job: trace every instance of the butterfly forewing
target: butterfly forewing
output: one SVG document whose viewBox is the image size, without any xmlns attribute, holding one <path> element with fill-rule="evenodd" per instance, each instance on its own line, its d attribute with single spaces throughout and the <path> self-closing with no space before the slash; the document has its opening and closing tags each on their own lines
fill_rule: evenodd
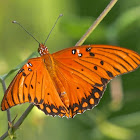
<svg viewBox="0 0 140 140">
<path fill-rule="evenodd" d="M 82 72 L 84 70 L 84 66 L 85 67 L 91 70 L 89 71 L 94 71 L 94 73 L 98 73 L 96 75 L 104 74 L 105 76 L 106 74 L 111 78 L 116 76 L 122 74 L 132 71 L 137 68 L 140 64 L 140 55 L 135 52 L 131 50 L 119 47 L 106 45 L 86 45 L 84 46 L 74 47 L 66 49 L 65 49 L 62 51 L 57 52 L 53 54 L 54 59 L 59 63 L 62 63 L 68 67 L 71 67 L 72 70 L 74 66 L 76 70 L 77 69 L 79 68 Z M 76 65 L 80 64 L 79 65 L 79 66 Z M 82 68 L 83 66 L 83 70 Z"/>
<path fill-rule="evenodd" d="M 110 80 L 116 76 L 132 71 L 137 68 L 140 64 L 140 55 L 136 53 L 135 52 L 124 48 L 112 46 L 104 45 L 85 45 L 87 46 L 82 46 L 69 48 L 62 51 L 57 52 L 53 54 L 54 61 L 56 65 L 57 76 L 61 79 L 61 82 L 66 81 L 67 85 L 66 91 L 70 100 L 70 105 L 69 109 L 71 113 L 71 117 L 78 113 L 83 113 L 85 110 L 90 109 L 96 105 L 97 105 L 99 101 L 103 94 L 107 84 Z"/>
<path fill-rule="evenodd" d="M 62 102 L 58 94 L 47 70 L 41 58 L 40 57 L 38 58 L 29 59 L 27 63 L 20 69 L 18 73 L 13 80 L 7 90 L 2 101 L 1 108 L 3 110 L 5 110 L 13 106 L 27 102 L 33 103 L 46 114 L 52 115 L 53 116 L 57 115 L 66 116 L 64 115 L 68 116 L 67 113 L 67 109 Z"/>
</svg>

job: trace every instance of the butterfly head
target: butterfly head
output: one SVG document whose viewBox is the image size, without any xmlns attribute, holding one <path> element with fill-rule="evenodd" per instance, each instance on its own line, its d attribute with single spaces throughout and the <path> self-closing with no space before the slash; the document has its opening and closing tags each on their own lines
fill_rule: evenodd
<svg viewBox="0 0 140 140">
<path fill-rule="evenodd" d="M 43 44 L 39 44 L 39 46 L 38 51 L 41 56 L 45 55 L 49 53 L 48 50 L 48 48 Z"/>
</svg>

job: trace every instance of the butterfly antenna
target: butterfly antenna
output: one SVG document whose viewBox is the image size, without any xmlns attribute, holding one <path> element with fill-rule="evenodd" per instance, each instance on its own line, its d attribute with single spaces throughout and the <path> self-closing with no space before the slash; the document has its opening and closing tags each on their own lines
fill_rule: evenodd
<svg viewBox="0 0 140 140">
<path fill-rule="evenodd" d="M 30 33 L 19 23 L 16 21 L 12 21 L 12 23 L 17 24 L 28 34 L 37 42 L 40 44 L 40 42 Z"/>
<path fill-rule="evenodd" d="M 45 45 L 52 31 L 57 23 L 59 19 L 59 18 L 63 16 L 63 14 L 60 14 L 56 20 L 53 26 L 46 39 L 44 43 L 44 45 Z"/>
</svg>

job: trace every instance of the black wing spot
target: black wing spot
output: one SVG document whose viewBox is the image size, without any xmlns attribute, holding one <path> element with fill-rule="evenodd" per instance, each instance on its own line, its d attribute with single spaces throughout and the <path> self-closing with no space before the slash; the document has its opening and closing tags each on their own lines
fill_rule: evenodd
<svg viewBox="0 0 140 140">
<path fill-rule="evenodd" d="M 19 94 L 17 94 L 19 102 L 21 103 L 20 100 Z"/>
<path fill-rule="evenodd" d="M 121 73 L 121 71 L 115 67 L 113 67 L 117 72 Z"/>
<path fill-rule="evenodd" d="M 15 101 L 13 96 L 12 95 L 12 100 L 15 105 L 16 105 Z"/>
<path fill-rule="evenodd" d="M 97 86 L 98 87 L 102 87 L 104 85 L 102 84 L 95 83 L 95 88 Z"/>
<path fill-rule="evenodd" d="M 79 87 L 76 88 L 79 89 Z"/>
<path fill-rule="evenodd" d="M 32 71 L 32 69 L 28 68 L 29 71 Z"/>
<path fill-rule="evenodd" d="M 44 101 L 42 98 L 39 103 L 40 104 L 42 104 Z"/>
<path fill-rule="evenodd" d="M 100 61 L 100 64 L 103 65 L 104 65 L 104 61 Z"/>
<path fill-rule="evenodd" d="M 29 62 L 28 64 L 32 67 L 33 65 Z"/>
<path fill-rule="evenodd" d="M 25 96 L 23 92 L 23 102 L 25 100 Z"/>
<path fill-rule="evenodd" d="M 33 89 L 33 85 L 31 85 L 32 90 Z"/>
<path fill-rule="evenodd" d="M 31 101 L 31 97 L 29 93 L 28 95 L 29 103 Z"/>
<path fill-rule="evenodd" d="M 24 84 L 26 88 L 27 88 L 27 84 Z"/>
<path fill-rule="evenodd" d="M 89 52 L 90 56 L 95 56 L 95 54 L 91 52 L 90 53 Z"/>
<path fill-rule="evenodd" d="M 73 49 L 72 52 L 72 54 L 76 54 L 76 49 Z"/>
<path fill-rule="evenodd" d="M 38 101 L 38 100 L 35 96 L 34 103 L 36 103 L 37 105 Z"/>
<path fill-rule="evenodd" d="M 84 69 L 81 69 L 81 71 L 84 71 Z"/>
<path fill-rule="evenodd" d="M 106 71 L 106 73 L 107 73 L 109 77 L 114 77 L 112 73 L 110 71 Z"/>
<path fill-rule="evenodd" d="M 90 52 L 91 51 L 91 47 L 89 47 L 85 49 L 87 50 L 85 51 Z"/>
<path fill-rule="evenodd" d="M 23 72 L 22 75 L 25 76 L 27 75 Z"/>
<path fill-rule="evenodd" d="M 10 106 L 8 101 L 6 97 L 5 99 L 7 103 L 9 109 L 11 106 Z"/>
<path fill-rule="evenodd" d="M 104 86 L 106 83 L 107 85 L 108 79 L 104 78 L 101 78 L 101 80 Z"/>
<path fill-rule="evenodd" d="M 47 93 L 47 95 L 50 95 L 50 93 Z"/>
<path fill-rule="evenodd" d="M 24 71 L 24 69 L 20 69 L 22 70 L 19 70 L 18 74 Z"/>
<path fill-rule="evenodd" d="M 97 70 L 97 66 L 94 66 L 94 69 Z"/>
</svg>

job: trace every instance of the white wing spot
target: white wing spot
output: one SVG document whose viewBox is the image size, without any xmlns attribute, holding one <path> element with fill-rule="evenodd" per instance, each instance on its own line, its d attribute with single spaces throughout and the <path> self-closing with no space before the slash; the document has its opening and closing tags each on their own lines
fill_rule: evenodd
<svg viewBox="0 0 140 140">
<path fill-rule="evenodd" d="M 27 64 L 26 64 L 28 68 L 29 66 L 28 62 Z"/>
<path fill-rule="evenodd" d="M 80 52 L 80 50 L 78 48 L 77 51 L 78 55 Z"/>
<path fill-rule="evenodd" d="M 66 92 L 62 92 L 61 95 L 62 96 L 66 94 Z"/>
</svg>

